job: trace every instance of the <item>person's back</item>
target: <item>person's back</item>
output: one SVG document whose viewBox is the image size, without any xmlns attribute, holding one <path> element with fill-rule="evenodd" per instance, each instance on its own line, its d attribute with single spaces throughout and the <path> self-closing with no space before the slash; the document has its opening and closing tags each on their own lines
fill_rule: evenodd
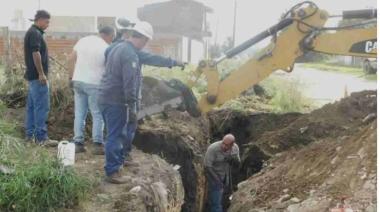
<svg viewBox="0 0 380 212">
<path fill-rule="evenodd" d="M 116 104 L 120 104 L 125 105 L 127 102 L 126 95 L 126 86 L 127 86 L 131 89 L 127 89 L 128 93 L 135 89 L 134 85 L 125 85 L 123 77 L 124 74 L 133 74 L 131 73 L 123 73 L 123 68 L 125 61 L 137 61 L 130 64 L 136 69 L 138 65 L 138 58 L 135 50 L 130 43 L 126 42 L 121 42 L 115 46 L 114 46 L 107 57 L 106 70 L 101 82 L 100 90 L 99 95 L 99 103 Z M 136 98 L 136 94 L 131 95 L 128 96 L 131 97 Z M 136 78 L 131 82 L 135 83 Z"/>
<path fill-rule="evenodd" d="M 91 84 L 99 85 L 105 70 L 105 57 L 104 53 L 108 46 L 108 44 L 100 37 L 96 35 L 90 35 L 79 40 L 74 48 L 77 54 L 77 58 L 74 72 L 72 81 L 78 81 L 86 83 Z"/>
<path fill-rule="evenodd" d="M 105 26 L 99 29 L 99 34 L 87 36 L 79 40 L 74 47 L 70 59 L 70 76 L 71 76 L 74 93 L 75 110 L 74 131 L 74 135 L 73 140 L 76 145 L 76 153 L 87 151 L 84 146 L 85 140 L 84 130 L 88 111 L 90 111 L 92 116 L 92 142 L 94 146 L 93 151 L 94 154 L 103 154 L 103 140 L 104 142 L 103 133 L 104 125 L 102 115 L 98 105 L 98 95 L 100 82 L 105 71 L 105 57 L 104 53 L 114 36 L 114 29 L 109 26 Z"/>
</svg>

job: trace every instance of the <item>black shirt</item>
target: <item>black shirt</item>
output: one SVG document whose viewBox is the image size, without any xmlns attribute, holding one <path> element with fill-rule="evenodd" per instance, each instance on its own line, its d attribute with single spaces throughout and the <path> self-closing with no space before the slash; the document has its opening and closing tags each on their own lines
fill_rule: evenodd
<svg viewBox="0 0 380 212">
<path fill-rule="evenodd" d="M 26 67 L 26 71 L 24 77 L 29 81 L 38 79 L 38 72 L 34 63 L 32 53 L 38 51 L 41 55 L 41 59 L 43 70 L 46 76 L 48 75 L 48 52 L 46 43 L 43 36 L 44 32 L 35 25 L 32 25 L 28 30 L 26 33 L 24 40 L 24 55 Z"/>
</svg>

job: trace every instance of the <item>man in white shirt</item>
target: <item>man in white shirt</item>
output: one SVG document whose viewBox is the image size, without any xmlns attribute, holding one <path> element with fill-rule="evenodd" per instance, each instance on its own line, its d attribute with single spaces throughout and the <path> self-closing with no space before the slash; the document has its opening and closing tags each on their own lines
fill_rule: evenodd
<svg viewBox="0 0 380 212">
<path fill-rule="evenodd" d="M 82 152 L 86 151 L 84 144 L 84 135 L 85 123 L 88 111 L 90 110 L 92 117 L 93 126 L 92 127 L 92 139 L 94 146 L 93 154 L 104 154 L 103 142 L 104 142 L 103 134 L 104 126 L 102 115 L 99 109 L 97 99 L 100 82 L 105 71 L 105 51 L 114 38 L 115 34 L 114 28 L 107 26 L 100 28 L 98 35 L 91 35 L 80 39 L 76 44 L 70 57 L 70 62 L 71 66 L 70 71 L 70 79 L 71 79 L 74 92 L 75 109 L 74 132 L 74 136 L 73 140 L 76 145 L 76 152 Z"/>
</svg>

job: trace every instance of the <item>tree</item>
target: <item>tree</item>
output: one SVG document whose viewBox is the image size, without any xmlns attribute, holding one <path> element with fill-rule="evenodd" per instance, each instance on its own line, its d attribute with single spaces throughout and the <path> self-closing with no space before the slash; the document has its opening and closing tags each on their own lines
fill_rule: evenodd
<svg viewBox="0 0 380 212">
<path fill-rule="evenodd" d="M 217 58 L 221 56 L 222 54 L 223 53 L 232 48 L 233 48 L 233 41 L 232 37 L 227 37 L 225 41 L 224 41 L 222 45 L 218 44 L 210 45 L 209 49 L 208 49 L 210 57 L 213 58 Z"/>
</svg>

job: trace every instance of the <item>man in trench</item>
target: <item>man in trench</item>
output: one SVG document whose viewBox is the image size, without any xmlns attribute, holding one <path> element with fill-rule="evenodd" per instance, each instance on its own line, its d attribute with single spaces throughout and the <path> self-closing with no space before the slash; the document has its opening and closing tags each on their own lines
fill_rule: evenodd
<svg viewBox="0 0 380 212">
<path fill-rule="evenodd" d="M 208 148 L 204 160 L 205 172 L 208 185 L 208 204 L 210 212 L 222 212 L 223 210 L 222 205 L 223 193 L 225 189 L 231 186 L 231 170 L 232 166 L 239 166 L 240 162 L 239 149 L 238 145 L 235 142 L 235 137 L 231 134 L 226 134 L 221 141 L 213 142 Z"/>
<path fill-rule="evenodd" d="M 116 184 L 128 183 L 128 178 L 122 175 L 121 171 L 124 164 L 128 146 L 126 136 L 126 129 L 127 123 L 137 123 L 137 117 L 139 93 L 141 82 L 141 61 L 138 54 L 145 46 L 149 40 L 153 38 L 153 28 L 148 22 L 138 22 L 134 27 L 131 35 L 128 39 L 123 41 L 116 45 L 111 49 L 106 57 L 106 70 L 102 79 L 98 98 L 99 106 L 103 116 L 107 131 L 105 150 L 105 155 L 106 161 L 105 165 L 106 181 Z M 173 64 L 171 59 L 167 61 Z"/>
</svg>

